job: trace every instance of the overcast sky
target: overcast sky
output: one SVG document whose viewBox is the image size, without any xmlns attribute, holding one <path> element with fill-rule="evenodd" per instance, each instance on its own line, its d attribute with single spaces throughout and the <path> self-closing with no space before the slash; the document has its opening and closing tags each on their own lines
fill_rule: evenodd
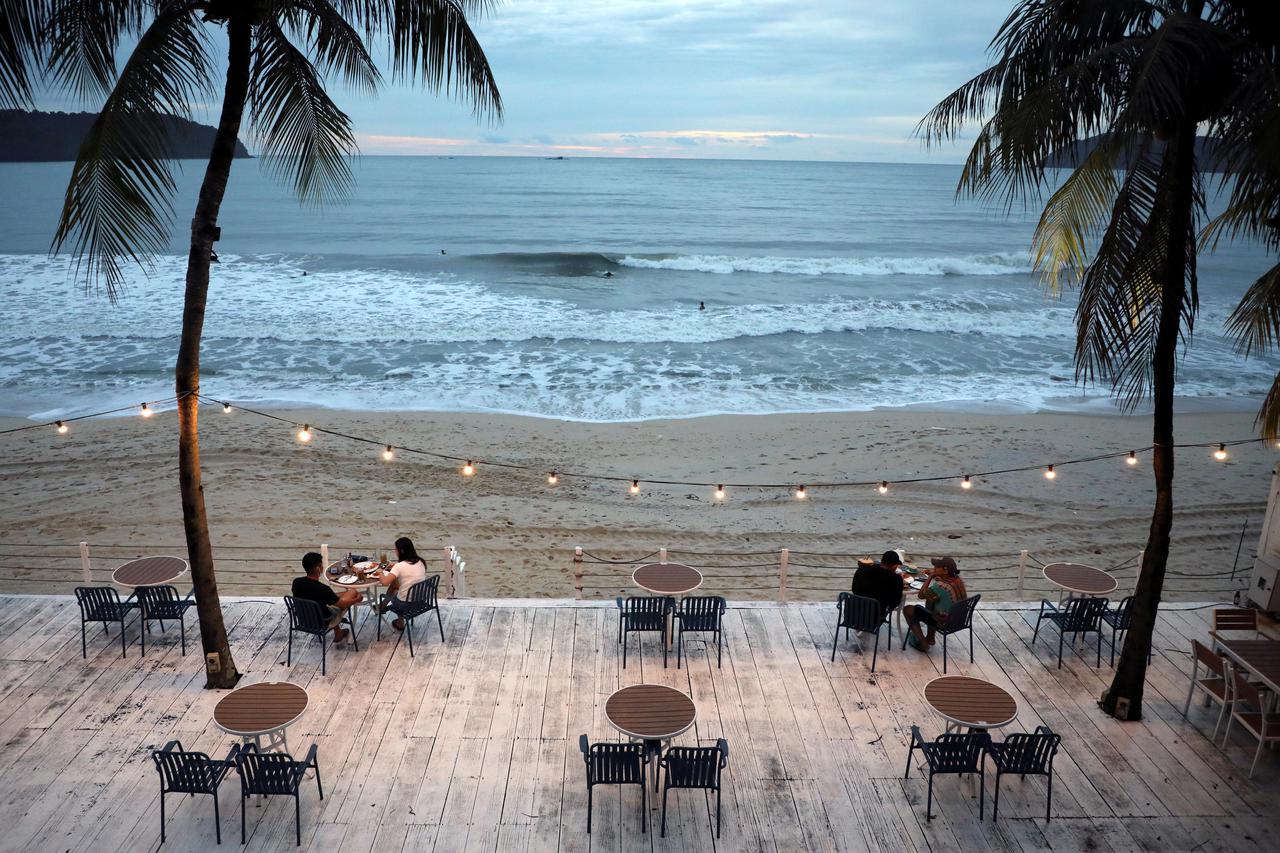
<svg viewBox="0 0 1280 853">
<path fill-rule="evenodd" d="M 906 162 L 913 161 L 956 162 L 963 154 L 957 147 L 927 153 L 911 133 L 917 121 L 938 100 L 986 65 L 986 46 L 1012 5 L 1010 0 L 592 0 L 506 0 L 489 16 L 474 25 L 496 74 L 507 112 L 501 125 L 478 124 L 466 106 L 410 88 L 387 86 L 375 100 L 336 94 L 353 119 L 363 154 L 480 154 L 716 157 Z"/>
</svg>

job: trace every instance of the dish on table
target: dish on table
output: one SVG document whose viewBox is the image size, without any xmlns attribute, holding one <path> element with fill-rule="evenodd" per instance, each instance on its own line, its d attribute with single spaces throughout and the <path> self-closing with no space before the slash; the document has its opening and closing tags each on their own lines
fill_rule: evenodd
<svg viewBox="0 0 1280 853">
<path fill-rule="evenodd" d="M 375 561 L 363 561 L 354 564 L 353 568 L 361 571 L 365 571 L 375 567 L 378 565 Z"/>
<path fill-rule="evenodd" d="M 350 574 L 345 574 L 337 578 L 337 582 L 347 584 L 356 583 L 359 579 L 356 575 Z"/>
</svg>

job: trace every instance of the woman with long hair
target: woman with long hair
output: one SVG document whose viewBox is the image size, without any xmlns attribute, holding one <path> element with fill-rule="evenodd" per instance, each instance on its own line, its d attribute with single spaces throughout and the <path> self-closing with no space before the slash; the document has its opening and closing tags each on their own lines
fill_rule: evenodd
<svg viewBox="0 0 1280 853">
<path fill-rule="evenodd" d="M 382 596 L 381 612 L 388 610 L 401 614 L 404 601 L 404 593 L 414 585 L 426 579 L 426 565 L 417 553 L 412 540 L 407 537 L 399 537 L 394 544 L 397 561 L 390 569 L 382 574 L 380 582 L 389 588 L 387 594 Z M 403 619 L 398 616 L 391 623 L 396 630 L 403 631 L 405 626 Z"/>
</svg>

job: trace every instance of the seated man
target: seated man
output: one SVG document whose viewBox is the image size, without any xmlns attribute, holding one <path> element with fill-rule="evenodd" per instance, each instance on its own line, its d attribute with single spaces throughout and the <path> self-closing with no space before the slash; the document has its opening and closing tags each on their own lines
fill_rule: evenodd
<svg viewBox="0 0 1280 853">
<path fill-rule="evenodd" d="M 936 627 L 946 621 L 952 607 L 958 602 L 968 597 L 955 560 L 951 557 L 931 558 L 933 568 L 926 571 L 926 581 L 917 596 L 925 601 L 925 606 L 908 605 L 903 608 L 916 649 L 927 652 L 935 643 Z M 921 630 L 920 624 L 927 626 L 927 637 Z"/>
<path fill-rule="evenodd" d="M 309 600 L 320 605 L 329 625 L 334 628 L 334 642 L 341 642 L 349 635 L 339 624 L 350 607 L 360 600 L 361 594 L 358 590 L 350 589 L 339 595 L 328 585 L 320 580 L 321 573 L 323 569 L 323 556 L 316 552 L 309 552 L 303 556 L 302 564 L 306 574 L 293 580 L 291 593 L 294 598 Z"/>
<path fill-rule="evenodd" d="M 901 603 L 903 595 L 903 581 L 896 572 L 897 567 L 902 566 L 902 561 L 896 551 L 890 550 L 883 553 L 880 563 L 860 563 L 852 581 L 852 590 L 853 594 L 874 599 L 881 604 L 880 620 Z"/>
</svg>

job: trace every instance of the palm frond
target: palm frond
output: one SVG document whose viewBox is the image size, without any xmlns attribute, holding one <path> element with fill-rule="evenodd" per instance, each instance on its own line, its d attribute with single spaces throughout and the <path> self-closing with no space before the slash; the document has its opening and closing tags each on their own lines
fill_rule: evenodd
<svg viewBox="0 0 1280 853">
<path fill-rule="evenodd" d="M 48 3 L 41 0 L 0 0 L 0 109 L 28 107 L 32 104 L 32 79 L 39 66 L 46 20 L 48 13 Z"/>
<path fill-rule="evenodd" d="M 172 3 L 153 4 L 139 0 L 53 0 L 47 31 L 48 67 L 51 79 L 82 100 L 101 97 L 111 91 L 117 73 L 115 51 L 122 37 L 139 32 L 153 5 L 172 7 Z"/>
<path fill-rule="evenodd" d="M 338 10 L 330 0 L 282 0 L 282 8 L 276 19 L 286 24 L 295 37 L 304 40 L 320 72 L 334 72 L 348 85 L 365 95 L 374 94 L 382 78 L 360 33 Z"/>
<path fill-rule="evenodd" d="M 321 202 L 348 193 L 353 178 L 346 158 L 355 151 L 355 142 L 349 117 L 331 100 L 316 69 L 306 56 L 293 45 L 275 22 L 265 21 L 258 26 L 253 55 L 250 107 L 253 125 L 261 140 L 265 164 L 269 171 L 292 182 L 296 192 L 305 200 Z"/>
<path fill-rule="evenodd" d="M 1097 145 L 1048 200 L 1037 225 L 1032 242 L 1033 265 L 1052 294 L 1059 294 L 1067 286 L 1078 285 L 1081 281 L 1090 262 L 1089 240 L 1100 231 L 1110 214 L 1117 190 L 1115 165 L 1124 148 L 1116 138 L 1108 136 Z"/>
<path fill-rule="evenodd" d="M 1264 399 L 1255 422 L 1258 426 L 1262 437 L 1271 440 L 1280 439 L 1280 373 L 1278 373 Z"/>
<path fill-rule="evenodd" d="M 70 178 L 52 251 L 57 252 L 69 245 L 77 259 L 76 270 L 89 286 L 104 283 L 109 296 L 114 300 L 122 285 L 121 260 L 129 259 L 142 264 L 166 246 L 172 214 L 171 199 L 175 187 L 167 157 L 170 149 L 165 114 L 189 116 L 190 106 L 210 90 L 211 72 L 204 33 L 199 21 L 179 4 L 165 4 L 140 38 L 82 144 Z"/>
<path fill-rule="evenodd" d="M 1227 332 L 1235 338 L 1240 348 L 1247 355 L 1257 351 L 1266 351 L 1275 347 L 1280 340 L 1280 263 L 1268 270 L 1249 287 L 1227 322 Z"/>
</svg>

